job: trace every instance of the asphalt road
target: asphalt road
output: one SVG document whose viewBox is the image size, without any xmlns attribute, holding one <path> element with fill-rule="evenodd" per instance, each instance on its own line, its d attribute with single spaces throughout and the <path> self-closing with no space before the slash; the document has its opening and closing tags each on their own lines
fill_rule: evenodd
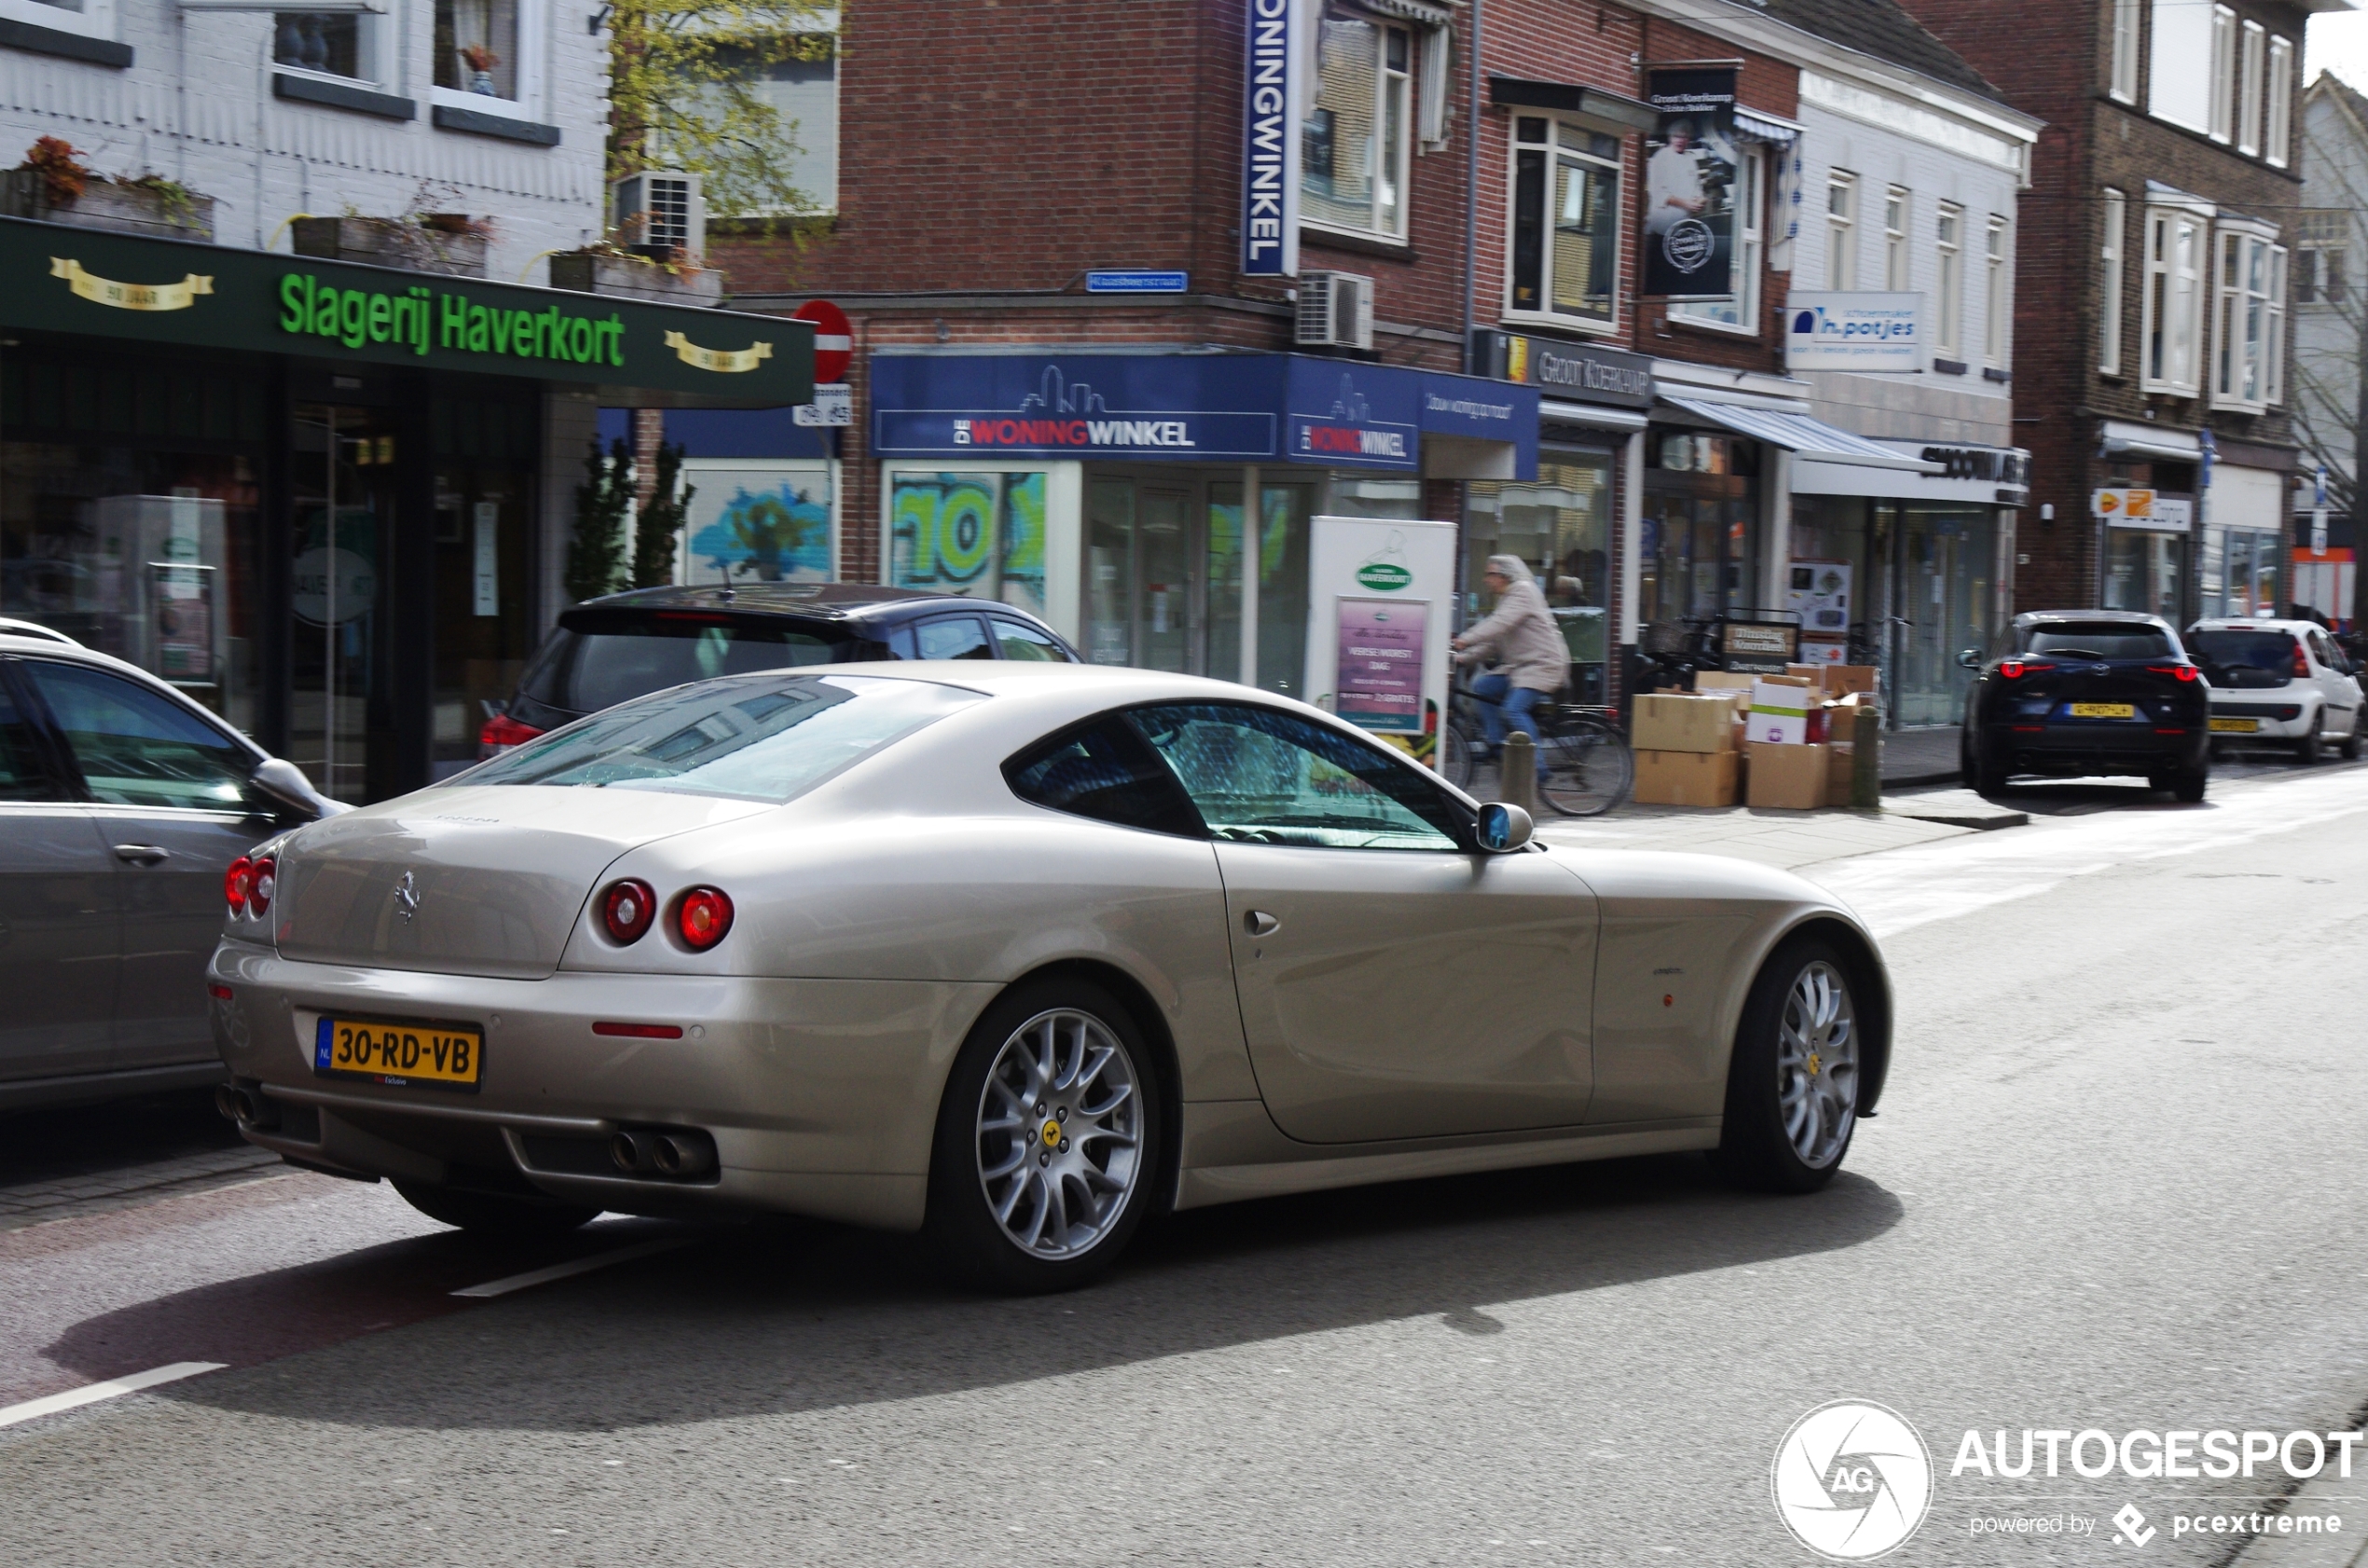
<svg viewBox="0 0 2368 1568">
<path fill-rule="evenodd" d="M 545 1250 L 492 1249 L 417 1217 L 389 1191 L 298 1173 L 0 1234 L 0 1406 L 171 1363 L 222 1362 L 226 1369 L 0 1431 L 0 1563 L 25 1564 L 1809 1563 L 1770 1503 L 1770 1460 L 1797 1418 L 1835 1398 L 1879 1400 L 1916 1424 L 1938 1468 L 1930 1517 L 1892 1562 L 2227 1561 L 2242 1539 L 2172 1535 L 2175 1512 L 2251 1509 L 2292 1482 L 1951 1476 L 1964 1431 L 2355 1427 L 2368 1391 L 2368 1260 L 2358 956 L 2368 929 L 2368 768 L 2217 785 L 2208 804 L 2055 817 L 1818 868 L 1884 935 L 1898 990 L 1901 1046 L 1891 1092 L 1833 1188 L 1806 1200 L 1735 1196 L 1688 1157 L 1424 1183 L 1197 1212 L 1160 1226 L 1108 1284 L 1071 1298 L 1011 1302 L 946 1292 L 893 1239 L 789 1223 L 707 1232 L 614 1219 Z M 449 1293 L 568 1258 L 669 1239 L 687 1245 L 488 1300 Z M 2092 1534 L 1974 1535 L 1975 1520 L 2087 1520 Z M 2145 1548 L 2111 1540 L 2124 1503 L 2150 1516 Z M 2367 1466 L 2347 1520 L 2368 1530 Z"/>
</svg>

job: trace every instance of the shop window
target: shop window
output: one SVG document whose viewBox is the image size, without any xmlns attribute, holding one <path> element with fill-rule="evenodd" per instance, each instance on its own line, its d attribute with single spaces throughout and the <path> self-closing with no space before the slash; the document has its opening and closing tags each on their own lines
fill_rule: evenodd
<svg viewBox="0 0 2368 1568">
<path fill-rule="evenodd" d="M 2199 390 L 2204 295 L 2205 224 L 2199 215 L 2178 208 L 2149 208 L 2146 214 L 2141 322 L 2143 390 L 2192 396 Z"/>
<path fill-rule="evenodd" d="M 436 0 L 434 15 L 434 85 L 445 102 L 487 112 L 523 114 L 536 110 L 541 88 L 540 43 L 544 25 L 544 0 Z"/>
<path fill-rule="evenodd" d="M 1856 288 L 1856 216 L 1858 186 L 1856 174 L 1837 169 L 1829 172 L 1826 191 L 1826 227 L 1827 247 L 1826 288 L 1836 291 L 1851 291 Z"/>
<path fill-rule="evenodd" d="M 1046 472 L 1015 470 L 979 472 L 890 472 L 888 502 L 891 540 L 888 582 L 895 586 L 972 596 L 1012 604 L 1041 617 L 1045 612 Z"/>
<path fill-rule="evenodd" d="M 1568 451 L 1542 455 L 1535 481 L 1521 483 L 1475 482 L 1468 484 L 1464 534 L 1466 598 L 1462 616 L 1466 625 L 1492 612 L 1494 605 L 1480 589 L 1488 555 L 1516 554 L 1531 567 L 1569 650 L 1581 701 L 1602 701 L 1608 653 L 1614 460 L 1611 453 Z"/>
<path fill-rule="evenodd" d="M 2265 236 L 2240 231 L 2223 231 L 2219 237 L 2216 342 L 2212 395 L 2213 406 L 2257 411 L 2282 400 L 2282 351 L 2284 333 L 2287 251 Z"/>
<path fill-rule="evenodd" d="M 1669 309 L 1670 316 L 1723 326 L 1755 335 L 1759 329 L 1760 283 L 1766 246 L 1763 190 L 1767 159 L 1761 147 L 1740 148 L 1736 164 L 1735 217 L 1736 230 L 1732 266 L 1733 294 L 1724 298 L 1673 302 Z"/>
<path fill-rule="evenodd" d="M 70 32 L 88 36 L 108 38 L 116 37 L 117 21 L 114 0 L 0 0 L 0 17 L 30 23 L 34 26 Z"/>
<path fill-rule="evenodd" d="M 2113 97 L 2125 103 L 2135 103 L 2137 94 L 2140 16 L 2141 0 L 2113 0 L 2113 24 L 2110 69 L 2110 91 Z"/>
<path fill-rule="evenodd" d="M 1937 353 L 1952 360 L 1962 357 L 1964 271 L 1963 209 L 1945 202 L 1938 209 L 1935 230 L 1938 277 L 1934 339 Z"/>
<path fill-rule="evenodd" d="M 2287 38 L 2272 35 L 2268 44 L 2265 122 L 2264 135 L 2266 160 L 2276 167 L 2284 167 L 2289 163 L 2292 134 L 2292 100 L 2293 67 L 2292 45 Z"/>
<path fill-rule="evenodd" d="M 683 464 L 682 478 L 690 488 L 681 580 L 688 583 L 756 582 L 823 583 L 833 580 L 835 557 L 833 482 L 828 461 L 689 459 Z"/>
<path fill-rule="evenodd" d="M 2124 304 L 2124 254 L 2127 216 L 2127 199 L 2122 191 L 2107 188 L 2102 194 L 2102 218 L 2100 246 L 2100 285 L 2099 371 L 2111 376 L 2119 374 L 2122 367 L 2122 322 Z"/>
<path fill-rule="evenodd" d="M 1904 188 L 1893 186 L 1887 191 L 1885 206 L 1885 289 L 1892 292 L 1908 292 L 1911 288 L 1911 254 L 1909 245 L 1910 193 Z"/>
<path fill-rule="evenodd" d="M 377 55 L 379 16 L 364 12 L 289 12 L 276 13 L 273 18 L 273 64 L 279 69 L 374 83 L 381 79 Z"/>
<path fill-rule="evenodd" d="M 2142 530 L 2113 528 L 2108 530 L 2104 588 L 2104 608 L 2154 613 L 2178 625 L 2182 585 L 2185 567 L 2185 537 Z"/>
<path fill-rule="evenodd" d="M 1619 240 L 1619 139 L 1538 117 L 1519 117 L 1514 123 L 1508 310 L 1516 314 L 1550 316 L 1609 325 L 1617 319 Z"/>
<path fill-rule="evenodd" d="M 1313 102 L 1301 131 L 1301 217 L 1305 223 L 1400 240 L 1406 233 L 1405 192 L 1411 142 L 1412 40 L 1409 30 L 1343 7 L 1325 10 L 1318 32 Z"/>
</svg>

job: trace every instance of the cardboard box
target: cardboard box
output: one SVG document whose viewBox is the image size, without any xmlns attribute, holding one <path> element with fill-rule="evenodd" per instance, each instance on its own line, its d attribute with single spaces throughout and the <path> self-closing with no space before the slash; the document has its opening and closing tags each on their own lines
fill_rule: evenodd
<svg viewBox="0 0 2368 1568">
<path fill-rule="evenodd" d="M 1853 694 L 1865 694 L 1871 697 L 1879 693 L 1879 667 L 1872 666 L 1856 666 L 1837 664 L 1821 667 L 1821 681 L 1828 695 L 1837 697 Z"/>
<path fill-rule="evenodd" d="M 1702 807 L 1733 806 L 1739 798 L 1739 753 L 1729 750 L 1714 752 L 1642 750 L 1635 751 L 1635 774 L 1632 799 L 1639 804 Z"/>
<path fill-rule="evenodd" d="M 1849 740 L 1828 742 L 1829 763 L 1825 804 L 1830 806 L 1847 807 L 1851 805 L 1855 761 L 1855 744 Z M 1838 733 L 1846 733 L 1847 726 L 1842 726 Z"/>
<path fill-rule="evenodd" d="M 1755 808 L 1813 809 L 1825 804 L 1831 750 L 1824 745 L 1755 743 L 1751 746 L 1747 804 Z"/>
<path fill-rule="evenodd" d="M 1730 695 L 1720 693 L 1703 695 L 1639 695 L 1634 705 L 1631 742 L 1636 750 L 1711 753 L 1733 749 L 1734 708 Z"/>
<path fill-rule="evenodd" d="M 1796 678 L 1765 676 L 1756 679 L 1752 693 L 1752 710 L 1748 727 L 1749 739 L 1755 746 L 1764 743 L 1799 745 L 1809 743 L 1808 716 L 1810 709 L 1823 701 L 1807 681 Z"/>
<path fill-rule="evenodd" d="M 1826 686 L 1824 677 L 1828 667 L 1823 665 L 1796 663 L 1787 665 L 1784 673 L 1786 678 L 1802 680 L 1824 695 L 1838 695 Z"/>
<path fill-rule="evenodd" d="M 1697 693 L 1729 692 L 1734 694 L 1741 710 L 1748 712 L 1751 689 L 1757 677 L 1746 674 L 1705 670 L 1697 672 L 1694 680 Z"/>
</svg>

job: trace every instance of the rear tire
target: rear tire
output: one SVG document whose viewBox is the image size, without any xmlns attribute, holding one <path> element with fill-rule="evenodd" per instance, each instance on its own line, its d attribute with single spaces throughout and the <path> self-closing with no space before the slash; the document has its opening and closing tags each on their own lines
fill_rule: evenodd
<svg viewBox="0 0 2368 1568">
<path fill-rule="evenodd" d="M 2304 765 L 2315 765 L 2322 759 L 2323 738 L 2321 732 L 2323 715 L 2314 719 L 2312 731 L 2293 743 L 2297 760 Z"/>
<path fill-rule="evenodd" d="M 1987 796 L 2003 792 L 2007 786 L 2008 774 L 2004 766 L 1992 759 L 1986 748 L 1976 742 L 1971 751 L 1971 763 L 1967 781 L 1976 793 Z"/>
<path fill-rule="evenodd" d="M 1754 982 L 1742 1012 L 1730 1063 L 1721 1141 L 1712 1159 L 1726 1178 L 1750 1190 L 1805 1194 L 1826 1186 L 1840 1166 L 1855 1132 L 1858 1091 L 1867 1064 L 1860 1015 L 1852 990 L 1853 967 L 1832 943 L 1813 938 L 1787 942 L 1772 954 Z"/>
<path fill-rule="evenodd" d="M 579 1229 L 601 1212 L 594 1207 L 492 1194 L 399 1180 L 392 1183 L 400 1196 L 418 1211 L 440 1222 L 476 1234 L 526 1239 L 558 1236 Z"/>
<path fill-rule="evenodd" d="M 2209 769 L 2200 769 L 2191 773 L 2183 773 L 2173 776 L 2168 788 L 2176 800 L 2184 804 L 2196 804 L 2205 800 L 2209 780 Z"/>
<path fill-rule="evenodd" d="M 2339 755 L 2346 761 L 2358 761 L 2361 753 L 2361 741 L 2356 717 L 2353 728 L 2340 743 L 2338 749 Z"/>
<path fill-rule="evenodd" d="M 1043 1294 L 1083 1287 L 1112 1267 L 1170 1182 L 1163 1085 L 1152 1052 L 1129 1011 L 1110 992 L 1088 981 L 1055 978 L 1015 987 L 985 1011 L 958 1053 L 942 1100 L 931 1159 L 925 1234 L 937 1261 L 960 1283 L 1003 1294 Z"/>
</svg>

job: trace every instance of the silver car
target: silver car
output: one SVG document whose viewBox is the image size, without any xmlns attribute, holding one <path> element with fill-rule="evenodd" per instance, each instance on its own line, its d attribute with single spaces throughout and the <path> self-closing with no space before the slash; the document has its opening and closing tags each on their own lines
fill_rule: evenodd
<svg viewBox="0 0 2368 1568">
<path fill-rule="evenodd" d="M 126 1093 L 218 1082 L 224 1073 L 208 1018 L 204 970 L 220 928 L 225 873 L 260 839 L 339 807 L 320 798 L 292 764 L 273 759 L 189 698 L 134 667 L 34 626 L 0 624 L 0 991 L 9 1001 L 0 1024 L 0 1110 L 103 1099 Z"/>
<path fill-rule="evenodd" d="M 426 791 L 298 829 L 262 846 L 212 964 L 214 1024 L 246 1137 L 302 1165 L 391 1181 L 413 1205 L 450 1224 L 519 1231 L 576 1226 L 601 1210 L 655 1214 L 778 1211 L 928 1233 L 960 1273 L 1003 1290 L 1059 1289 L 1094 1276 L 1153 1212 L 1386 1179 L 1685 1149 L 1707 1150 L 1744 1183 L 1802 1192 L 1829 1181 L 1880 1090 L 1890 1052 L 1888 981 L 1874 942 L 1849 911 L 1802 879 L 1739 861 L 1543 846 L 1518 808 L 1479 804 L 1324 711 L 1220 681 L 1092 666 L 911 662 L 771 671 L 677 687 L 589 717 Z"/>
</svg>

